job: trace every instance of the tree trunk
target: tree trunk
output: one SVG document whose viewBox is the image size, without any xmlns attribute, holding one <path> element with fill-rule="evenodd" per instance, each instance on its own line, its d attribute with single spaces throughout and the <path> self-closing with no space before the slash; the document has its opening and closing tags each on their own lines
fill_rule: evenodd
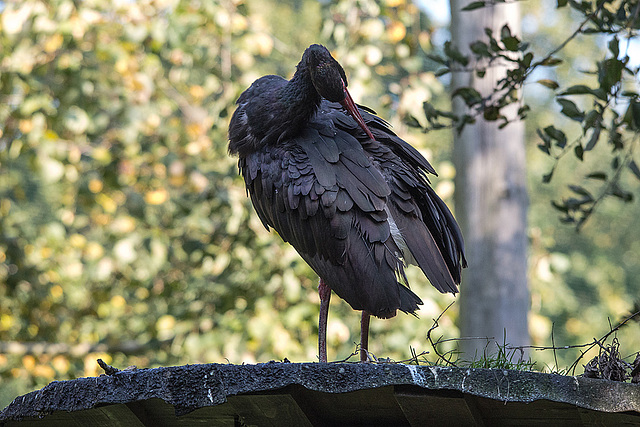
<svg viewBox="0 0 640 427">
<path fill-rule="evenodd" d="M 486 347 L 488 354 L 496 351 L 496 344 L 525 345 L 529 343 L 527 315 L 530 303 L 527 285 L 527 224 L 526 213 L 528 201 L 526 188 L 524 130 L 524 124 L 517 120 L 502 129 L 498 128 L 499 122 L 487 122 L 480 116 L 475 124 L 466 126 L 461 134 L 454 130 L 454 161 L 456 168 L 456 215 L 464 234 L 469 268 L 465 271 L 461 288 L 459 325 L 461 337 L 489 337 L 491 345 L 487 348 L 487 341 L 482 339 L 464 340 L 460 344 L 464 359 L 473 359 L 482 356 Z M 467 12 L 460 11 L 471 0 L 450 0 L 452 17 L 451 25 L 452 43 L 465 55 L 470 55 L 469 44 L 476 40 L 487 40 L 484 28 L 491 28 L 495 38 L 500 39 L 500 29 L 507 23 L 513 34 L 520 34 L 518 2 L 502 3 Z M 473 87 L 484 96 L 490 94 L 498 81 L 506 74 L 507 64 L 493 64 L 481 79 L 472 72 L 460 71 L 453 73 L 452 90 L 461 87 Z M 459 115 L 469 112 L 461 98 L 457 97 L 453 99 L 454 112 Z M 501 112 L 508 117 L 515 117 L 518 106 L 512 105 Z"/>
</svg>

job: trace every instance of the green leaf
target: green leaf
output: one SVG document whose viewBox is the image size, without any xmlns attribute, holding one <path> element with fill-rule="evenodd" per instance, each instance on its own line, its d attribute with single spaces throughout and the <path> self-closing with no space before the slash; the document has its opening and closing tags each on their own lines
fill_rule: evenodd
<svg viewBox="0 0 640 427">
<path fill-rule="evenodd" d="M 404 118 L 404 122 L 410 127 L 417 128 L 421 128 L 420 122 L 419 122 L 417 118 L 410 114 L 406 114 Z"/>
<path fill-rule="evenodd" d="M 558 95 L 560 96 L 571 95 L 582 95 L 589 94 L 598 98 L 604 101 L 608 100 L 607 99 L 607 93 L 602 90 L 602 88 L 592 89 L 585 85 L 575 85 L 570 87 Z"/>
<path fill-rule="evenodd" d="M 514 52 L 519 50 L 520 40 L 516 37 L 511 37 L 502 38 L 501 40 L 507 50 L 510 51 Z"/>
<path fill-rule="evenodd" d="M 640 169 L 634 160 L 632 159 L 629 163 L 628 165 L 631 170 L 636 177 L 640 180 Z"/>
<path fill-rule="evenodd" d="M 588 130 L 593 127 L 597 124 L 599 127 L 600 113 L 596 110 L 590 110 L 585 116 L 583 123 L 583 135 Z"/>
<path fill-rule="evenodd" d="M 583 187 L 582 186 L 574 185 L 568 185 L 569 189 L 579 195 L 584 196 L 591 201 L 593 200 L 593 197 L 590 192 Z"/>
<path fill-rule="evenodd" d="M 468 65 L 469 59 L 459 51 L 458 48 L 449 41 L 444 43 L 444 52 L 447 57 L 465 66 Z"/>
<path fill-rule="evenodd" d="M 587 86 L 585 85 L 575 85 L 570 87 L 561 93 L 559 94 L 562 95 L 577 95 L 588 94 L 592 94 L 593 90 Z"/>
<path fill-rule="evenodd" d="M 551 201 L 552 206 L 557 210 L 558 210 L 564 213 L 568 213 L 569 209 L 568 208 L 565 204 L 561 204 L 555 201 Z"/>
<path fill-rule="evenodd" d="M 471 42 L 470 47 L 471 51 L 480 57 L 491 57 L 491 52 L 490 54 L 489 48 L 487 44 L 481 41 L 476 41 L 472 43 Z"/>
<path fill-rule="evenodd" d="M 631 100 L 623 119 L 623 122 L 626 123 L 630 130 L 636 131 L 640 130 L 640 102 L 636 100 Z"/>
<path fill-rule="evenodd" d="M 600 88 L 606 92 L 610 92 L 611 88 L 619 83 L 622 78 L 622 71 L 624 68 L 623 62 L 615 58 L 610 58 L 599 63 L 598 72 L 598 80 L 600 84 Z"/>
<path fill-rule="evenodd" d="M 486 2 L 484 1 L 476 1 L 469 3 L 469 4 L 461 9 L 463 11 L 469 11 L 485 7 Z"/>
<path fill-rule="evenodd" d="M 550 137 L 547 133 L 543 133 L 540 129 L 536 129 L 536 132 L 541 139 L 545 142 L 545 145 L 550 145 L 551 143 L 551 139 Z"/>
<path fill-rule="evenodd" d="M 596 126 L 598 127 L 594 127 L 592 133 L 588 142 L 585 147 L 584 151 L 589 151 L 593 149 L 598 141 L 601 131 L 601 126 Z"/>
<path fill-rule="evenodd" d="M 557 58 L 551 57 L 549 58 L 547 58 L 540 62 L 540 65 L 543 66 L 556 66 L 563 62 L 563 60 Z"/>
<path fill-rule="evenodd" d="M 537 144 L 537 148 L 538 148 L 543 152 L 548 155 L 550 155 L 550 148 L 548 145 L 544 144 Z"/>
<path fill-rule="evenodd" d="M 552 179 L 555 168 L 552 168 L 547 174 L 543 175 L 542 180 L 543 183 L 549 183 L 551 180 Z"/>
<path fill-rule="evenodd" d="M 559 85 L 556 81 L 549 79 L 541 79 L 536 81 L 536 83 L 538 83 L 544 86 L 553 90 L 557 89 L 559 86 Z"/>
<path fill-rule="evenodd" d="M 490 106 L 486 108 L 485 108 L 483 112 L 483 116 L 485 120 L 489 121 L 493 121 L 497 120 L 501 117 L 500 110 L 498 107 L 494 106 Z"/>
<path fill-rule="evenodd" d="M 557 129 L 553 126 L 547 126 L 544 130 L 544 131 L 551 139 L 556 140 L 556 144 L 561 148 L 565 146 L 567 141 L 566 136 L 563 131 Z"/>
<path fill-rule="evenodd" d="M 505 24 L 501 29 L 500 35 L 501 39 L 509 38 L 512 37 L 512 34 L 508 24 Z"/>
<path fill-rule="evenodd" d="M 530 109 L 529 105 L 525 105 L 527 104 L 524 105 L 518 109 L 517 114 L 522 118 L 526 117 L 526 114 Z"/>
<path fill-rule="evenodd" d="M 577 144 L 574 149 L 574 152 L 576 156 L 579 160 L 583 161 L 584 151 L 584 150 L 581 144 Z"/>
<path fill-rule="evenodd" d="M 591 179 L 606 181 L 607 177 L 607 175 L 605 172 L 597 171 L 598 172 L 593 172 L 587 175 L 586 174 L 586 178 Z"/>
<path fill-rule="evenodd" d="M 561 98 L 555 99 L 562 107 L 561 113 L 566 116 L 574 120 L 578 121 L 582 121 L 584 118 L 584 114 L 576 105 L 573 101 L 567 99 Z"/>
<path fill-rule="evenodd" d="M 470 87 L 464 87 L 456 89 L 453 93 L 452 97 L 458 96 L 462 97 L 465 102 L 468 106 L 472 106 L 477 104 L 482 101 L 482 97 L 479 92 L 475 89 Z"/>
<path fill-rule="evenodd" d="M 436 108 L 430 103 L 426 100 L 423 104 L 423 109 L 425 113 L 426 119 L 431 120 L 438 117 L 438 112 Z"/>
<path fill-rule="evenodd" d="M 443 57 L 437 54 L 429 53 L 431 54 L 427 54 L 426 57 L 437 63 L 444 65 L 448 65 L 448 61 Z"/>
<path fill-rule="evenodd" d="M 610 194 L 628 203 L 632 201 L 633 201 L 633 194 L 625 190 L 623 190 L 617 183 L 615 184 L 614 184 L 610 190 Z"/>
</svg>

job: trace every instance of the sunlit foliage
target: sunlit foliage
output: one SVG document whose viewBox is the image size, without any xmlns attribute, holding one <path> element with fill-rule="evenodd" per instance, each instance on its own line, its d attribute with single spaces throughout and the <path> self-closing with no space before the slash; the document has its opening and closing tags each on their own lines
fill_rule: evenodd
<svg viewBox="0 0 640 427">
<path fill-rule="evenodd" d="M 33 1 L 5 4 L 1 14 L 0 102 L 0 342 L 64 344 L 39 348 L 7 347 L 0 357 L 0 378 L 16 380 L 16 393 L 58 379 L 97 374 L 96 357 L 119 366 L 137 365 L 141 367 L 202 362 L 252 362 L 288 358 L 293 361 L 316 361 L 317 278 L 291 248 L 265 230 L 253 212 L 237 172 L 236 161 L 226 154 L 228 121 L 236 98 L 255 78 L 268 73 L 291 75 L 303 49 L 313 41 L 327 44 L 348 70 L 353 95 L 390 116 L 390 111 L 405 111 L 415 97 L 421 102 L 443 87 L 422 69 L 423 45 L 428 48 L 426 18 L 412 5 L 401 2 L 389 9 L 373 1 L 322 4 L 315 2 L 80 1 Z M 409 357 L 409 344 L 419 346 L 440 305 L 432 302 L 423 311 L 424 321 L 402 316 L 391 322 L 372 322 L 372 350 L 396 358 Z M 329 327 L 330 358 L 349 356 L 358 338 L 358 315 L 335 297 Z M 416 290 L 428 301 L 436 292 L 413 271 Z M 421 149 L 427 146 L 418 132 L 412 138 Z M 399 131 L 404 128 L 400 120 L 394 121 Z"/>
<path fill-rule="evenodd" d="M 121 368 L 131 365 L 142 367 L 204 362 L 235 363 L 288 359 L 292 361 L 316 361 L 318 299 L 317 278 L 291 248 L 263 228 L 250 206 L 234 160 L 227 155 L 227 125 L 237 97 L 256 77 L 270 73 L 291 76 L 304 48 L 315 41 L 327 45 L 346 68 L 353 97 L 389 118 L 396 131 L 426 154 L 440 174 L 433 185 L 450 204 L 455 171 L 447 159 L 450 137 L 446 132 L 424 134 L 404 124 L 427 126 L 423 101 L 446 110 L 449 96 L 435 74 L 438 65 L 428 59 L 434 28 L 414 4 L 402 0 L 268 1 L 250 0 L 190 1 L 164 0 L 124 1 L 23 0 L 0 5 L 0 347 L 0 407 L 16 395 L 52 381 L 97 374 L 97 357 Z M 557 344 L 573 344 L 602 334 L 608 315 L 615 318 L 630 309 L 639 290 L 638 233 L 629 232 L 637 222 L 637 203 L 619 213 L 619 206 L 605 205 L 603 216 L 590 222 L 581 235 L 560 226 L 548 202 L 558 194 L 539 183 L 549 164 L 531 151 L 532 333 L 536 344 L 549 344 L 552 321 Z M 439 295 L 414 268 L 408 272 L 414 290 L 426 301 L 418 319 L 402 314 L 390 321 L 372 321 L 371 351 L 380 357 L 411 358 L 411 348 L 429 350 L 425 337 L 434 319 L 454 297 Z M 329 358 L 346 358 L 356 346 L 359 316 L 343 302 L 333 297 L 329 321 Z M 457 337 L 455 304 L 439 322 L 438 335 Z M 573 171 L 559 167 L 553 180 L 562 183 Z M 575 353 L 560 360 L 570 364 Z M 553 355 L 539 357 L 549 364 Z M 529 118 L 537 114 L 533 103 Z"/>
</svg>

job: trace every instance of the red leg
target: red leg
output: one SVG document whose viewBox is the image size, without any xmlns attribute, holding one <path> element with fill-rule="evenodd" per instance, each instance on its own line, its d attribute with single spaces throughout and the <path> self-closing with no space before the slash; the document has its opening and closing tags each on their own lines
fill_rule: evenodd
<svg viewBox="0 0 640 427">
<path fill-rule="evenodd" d="M 331 288 L 325 284 L 321 278 L 320 280 L 318 289 L 321 303 L 320 305 L 319 320 L 319 335 L 318 339 L 319 353 L 319 362 L 323 363 L 327 363 L 327 347 L 326 343 L 327 323 L 330 299 L 331 295 Z"/>
<path fill-rule="evenodd" d="M 361 320 L 361 332 L 360 355 L 360 362 L 368 362 L 368 341 L 369 331 L 370 317 L 370 313 L 364 310 L 363 309 Z"/>
</svg>

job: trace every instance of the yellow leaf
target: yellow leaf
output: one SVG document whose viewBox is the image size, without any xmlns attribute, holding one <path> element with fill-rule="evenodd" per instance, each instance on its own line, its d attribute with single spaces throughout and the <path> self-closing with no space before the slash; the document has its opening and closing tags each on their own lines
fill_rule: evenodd
<svg viewBox="0 0 640 427">
<path fill-rule="evenodd" d="M 34 356 L 30 355 L 26 355 L 22 357 L 22 366 L 29 371 L 33 370 L 34 369 L 36 365 L 36 361 Z"/>
<path fill-rule="evenodd" d="M 88 185 L 89 190 L 94 194 L 98 193 L 103 190 L 103 185 L 102 181 L 96 178 L 92 179 L 91 179 Z"/>
<path fill-rule="evenodd" d="M 127 58 L 120 58 L 116 63 L 114 69 L 119 73 L 124 75 L 128 70 L 128 63 Z"/>
<path fill-rule="evenodd" d="M 394 21 L 387 29 L 387 33 L 389 38 L 392 43 L 397 43 L 404 39 L 406 32 L 406 28 L 402 23 L 398 21 Z"/>
<path fill-rule="evenodd" d="M 114 220 L 112 224 L 112 230 L 117 233 L 124 234 L 132 232 L 136 228 L 136 223 L 135 219 L 129 216 L 122 216 L 124 217 L 119 217 Z"/>
<path fill-rule="evenodd" d="M 138 299 L 142 300 L 146 299 L 149 295 L 149 290 L 145 288 L 140 287 L 136 289 L 135 294 Z"/>
<path fill-rule="evenodd" d="M 118 205 L 117 204 L 113 199 L 105 194 L 99 194 L 96 198 L 97 203 L 108 213 L 114 213 L 116 210 Z"/>
<path fill-rule="evenodd" d="M 201 134 L 203 130 L 201 125 L 198 123 L 189 123 L 186 128 L 187 134 L 191 139 L 195 139 L 196 138 Z"/>
<path fill-rule="evenodd" d="M 190 87 L 189 92 L 191 96 L 197 99 L 201 99 L 204 97 L 205 93 L 203 87 L 199 85 L 194 85 Z"/>
<path fill-rule="evenodd" d="M 104 147 L 97 147 L 92 151 L 92 156 L 93 158 L 101 163 L 106 164 L 112 161 L 111 155 L 108 149 Z"/>
<path fill-rule="evenodd" d="M 62 35 L 58 33 L 54 34 L 48 38 L 44 45 L 44 49 L 46 53 L 51 53 L 59 49 L 62 45 L 64 40 Z"/>
<path fill-rule="evenodd" d="M 30 132 L 33 128 L 33 122 L 29 119 L 23 119 L 19 121 L 19 129 L 21 132 L 26 134 Z"/>
<path fill-rule="evenodd" d="M 116 295 L 111 298 L 110 302 L 113 307 L 117 308 L 121 308 L 125 306 L 126 304 L 126 300 L 120 295 Z"/>
<path fill-rule="evenodd" d="M 42 377 L 46 379 L 53 379 L 55 376 L 55 372 L 53 368 L 51 366 L 47 365 L 37 365 L 33 370 L 33 375 L 38 377 Z"/>
<path fill-rule="evenodd" d="M 104 253 L 104 249 L 103 248 L 99 243 L 95 242 L 89 242 L 87 245 L 84 253 L 87 260 L 91 261 L 96 260 L 102 257 Z"/>
<path fill-rule="evenodd" d="M 44 138 L 48 140 L 55 140 L 59 139 L 58 135 L 55 131 L 48 129 L 44 134 Z"/>
<path fill-rule="evenodd" d="M 243 31 L 246 30 L 246 29 L 248 25 L 246 17 L 245 17 L 237 13 L 232 15 L 231 20 L 231 31 L 234 33 L 238 33 Z"/>
<path fill-rule="evenodd" d="M 53 358 L 52 363 L 53 367 L 59 372 L 63 374 L 67 372 L 69 369 L 70 365 L 69 361 L 66 357 L 62 355 L 58 355 Z"/>
<path fill-rule="evenodd" d="M 145 200 L 148 204 L 153 205 L 159 205 L 164 203 L 168 198 L 168 193 L 163 187 L 161 189 L 150 191 L 145 194 Z"/>
<path fill-rule="evenodd" d="M 269 56 L 272 51 L 274 46 L 274 42 L 271 36 L 267 34 L 264 33 L 256 35 L 255 40 L 257 50 L 260 55 L 264 57 Z"/>
<path fill-rule="evenodd" d="M 156 323 L 156 328 L 160 331 L 173 329 L 175 326 L 176 322 L 174 317 L 170 315 L 164 315 L 160 317 Z"/>
<path fill-rule="evenodd" d="M 99 214 L 94 217 L 94 221 L 97 225 L 102 226 L 108 225 L 111 221 L 111 216 L 106 214 Z"/>
<path fill-rule="evenodd" d="M 43 259 L 49 258 L 52 254 L 52 249 L 48 247 L 42 247 L 40 251 L 40 254 Z"/>
<path fill-rule="evenodd" d="M 15 318 L 12 316 L 8 314 L 2 314 L 0 317 L 0 330 L 4 330 L 4 331 L 8 330 L 13 326 L 15 322 Z"/>
<path fill-rule="evenodd" d="M 86 243 L 86 239 L 83 235 L 75 233 L 76 234 L 72 234 L 69 238 L 69 243 L 72 247 L 77 248 L 82 248 L 84 247 Z"/>
<path fill-rule="evenodd" d="M 169 179 L 170 186 L 171 185 L 175 187 L 179 187 L 183 185 L 186 181 L 186 177 L 183 175 L 179 175 L 177 176 L 171 176 Z"/>
<path fill-rule="evenodd" d="M 27 327 L 27 331 L 31 337 L 35 337 L 37 336 L 39 331 L 39 327 L 36 325 L 32 324 Z"/>
<path fill-rule="evenodd" d="M 51 287 L 50 292 L 52 296 L 55 300 L 59 300 L 63 295 L 63 288 L 59 285 L 53 285 L 55 286 Z"/>
</svg>

